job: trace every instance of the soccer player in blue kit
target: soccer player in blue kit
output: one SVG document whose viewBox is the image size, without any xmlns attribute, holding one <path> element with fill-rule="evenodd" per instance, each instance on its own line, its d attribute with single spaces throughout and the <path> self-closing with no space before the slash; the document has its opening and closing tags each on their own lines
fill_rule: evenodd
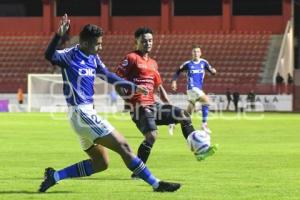
<svg viewBox="0 0 300 200">
<path fill-rule="evenodd" d="M 202 129 L 207 132 L 211 134 L 211 130 L 208 128 L 207 124 L 209 108 L 209 99 L 202 89 L 206 70 L 215 76 L 217 70 L 211 66 L 205 59 L 201 58 L 201 48 L 197 45 L 193 45 L 192 50 L 192 59 L 185 62 L 181 65 L 174 75 L 172 81 L 172 88 L 175 92 L 177 89 L 177 85 L 176 81 L 179 76 L 181 72 L 185 71 L 187 74 L 188 83 L 187 84 L 187 92 L 189 104 L 188 105 L 187 112 L 191 115 L 195 107 L 195 103 L 198 101 L 202 103 Z"/>
<path fill-rule="evenodd" d="M 107 121 L 99 116 L 93 108 L 94 81 L 96 76 L 106 81 L 111 84 L 117 84 L 122 87 L 133 90 L 137 93 L 147 94 L 148 91 L 144 88 L 127 81 L 108 71 L 97 54 L 102 48 L 102 40 L 103 32 L 101 28 L 95 25 L 88 24 L 81 30 L 79 38 L 79 44 L 73 47 L 62 50 L 56 50 L 59 41 L 69 28 L 70 22 L 66 14 L 62 19 L 58 31 L 50 43 L 45 53 L 46 59 L 52 63 L 61 67 L 64 84 L 63 90 L 67 103 L 69 111 L 70 122 L 78 137 L 82 148 L 88 155 L 89 159 L 81 161 L 60 170 L 55 170 L 49 167 L 45 169 L 44 179 L 39 188 L 39 192 L 44 192 L 63 179 L 88 176 L 98 172 L 106 170 L 108 166 L 108 155 L 107 148 L 119 154 L 127 167 L 135 174 L 140 177 L 146 182 L 153 187 L 153 190 L 157 192 L 173 192 L 180 188 L 181 184 L 161 181 L 152 174 L 145 165 L 132 151 L 124 137 L 114 129 L 114 127 Z"/>
</svg>

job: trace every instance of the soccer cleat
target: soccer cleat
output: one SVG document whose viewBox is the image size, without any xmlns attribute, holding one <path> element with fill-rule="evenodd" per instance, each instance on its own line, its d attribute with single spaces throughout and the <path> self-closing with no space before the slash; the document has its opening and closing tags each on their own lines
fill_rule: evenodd
<svg viewBox="0 0 300 200">
<path fill-rule="evenodd" d="M 202 124 L 202 130 L 209 134 L 213 133 L 212 132 L 208 127 L 207 124 Z"/>
<path fill-rule="evenodd" d="M 154 192 L 174 192 L 180 188 L 181 186 L 181 184 L 177 183 L 166 182 L 164 181 L 159 181 L 159 185 L 158 188 L 154 189 Z"/>
<path fill-rule="evenodd" d="M 196 159 L 199 161 L 205 160 L 206 158 L 215 154 L 215 153 L 218 149 L 218 144 L 214 145 L 213 145 L 208 148 L 208 150 L 204 152 L 199 154 L 195 154 Z"/>
<path fill-rule="evenodd" d="M 42 182 L 38 191 L 40 192 L 44 192 L 54 185 L 56 184 L 56 182 L 54 178 L 54 174 L 55 170 L 52 168 L 46 168 L 45 170 L 44 177 L 44 181 Z"/>
<path fill-rule="evenodd" d="M 139 180 L 140 178 L 140 177 L 133 173 L 131 175 L 131 179 L 135 180 Z"/>
<path fill-rule="evenodd" d="M 168 127 L 168 131 L 169 135 L 173 135 L 175 127 L 175 124 L 169 124 Z"/>
</svg>

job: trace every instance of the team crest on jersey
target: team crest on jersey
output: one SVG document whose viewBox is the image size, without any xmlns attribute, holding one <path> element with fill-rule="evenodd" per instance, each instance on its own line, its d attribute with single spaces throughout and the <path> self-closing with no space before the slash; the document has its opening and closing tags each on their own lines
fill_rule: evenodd
<svg viewBox="0 0 300 200">
<path fill-rule="evenodd" d="M 126 59 L 124 60 L 123 60 L 121 64 L 123 67 L 128 66 L 128 60 Z"/>
</svg>

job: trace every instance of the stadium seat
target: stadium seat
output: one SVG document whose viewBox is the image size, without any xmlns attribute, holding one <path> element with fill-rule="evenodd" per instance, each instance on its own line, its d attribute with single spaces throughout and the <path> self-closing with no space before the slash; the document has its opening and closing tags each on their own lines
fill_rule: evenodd
<svg viewBox="0 0 300 200">
<path fill-rule="evenodd" d="M 190 59 L 191 45 L 195 43 L 201 45 L 203 53 L 203 58 L 207 59 L 218 71 L 217 76 L 207 76 L 208 92 L 224 92 L 227 88 L 239 83 L 246 79 L 247 83 L 256 84 L 259 78 L 268 48 L 271 33 L 267 31 L 254 32 L 248 31 L 235 31 L 231 32 L 217 31 L 206 31 L 200 33 L 196 31 L 175 31 L 171 34 L 156 34 L 154 40 L 155 44 L 151 56 L 157 60 L 162 77 L 167 86 L 165 87 L 170 91 L 170 84 L 171 78 L 177 68 L 185 61 Z M 0 58 L 3 63 L 0 63 L 1 81 L 0 92 L 15 92 L 16 86 L 10 85 L 10 80 L 14 79 L 18 80 L 18 84 L 27 85 L 26 81 L 28 73 L 47 73 L 52 70 L 51 65 L 44 58 L 44 51 L 50 41 L 51 35 L 43 36 L 42 33 L 8 33 L 0 35 Z M 125 54 L 133 50 L 134 45 L 132 33 L 126 32 L 115 31 L 109 34 L 106 33 L 101 56 L 104 62 L 110 70 L 115 71 L 115 67 L 120 63 Z M 180 93 L 186 91 L 185 79 L 182 75 L 178 87 Z M 78 41 L 78 37 L 73 37 L 73 41 Z"/>
</svg>

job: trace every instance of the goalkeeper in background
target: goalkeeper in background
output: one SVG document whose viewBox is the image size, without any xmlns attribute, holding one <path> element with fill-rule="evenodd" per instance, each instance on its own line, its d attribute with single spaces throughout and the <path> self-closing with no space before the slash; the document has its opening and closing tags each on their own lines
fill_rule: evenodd
<svg viewBox="0 0 300 200">
<path fill-rule="evenodd" d="M 181 65 L 174 75 L 172 81 L 172 90 L 175 91 L 177 90 L 177 83 L 176 81 L 180 74 L 180 73 L 186 71 L 188 80 L 187 87 L 187 92 L 189 104 L 187 110 L 189 114 L 192 114 L 195 108 L 195 103 L 198 101 L 202 103 L 202 129 L 207 132 L 211 134 L 211 130 L 208 127 L 207 123 L 209 110 L 209 99 L 202 89 L 206 70 L 215 76 L 217 70 L 211 66 L 205 59 L 201 58 L 201 48 L 197 45 L 193 45 L 192 50 L 192 59 L 185 62 Z"/>
</svg>

